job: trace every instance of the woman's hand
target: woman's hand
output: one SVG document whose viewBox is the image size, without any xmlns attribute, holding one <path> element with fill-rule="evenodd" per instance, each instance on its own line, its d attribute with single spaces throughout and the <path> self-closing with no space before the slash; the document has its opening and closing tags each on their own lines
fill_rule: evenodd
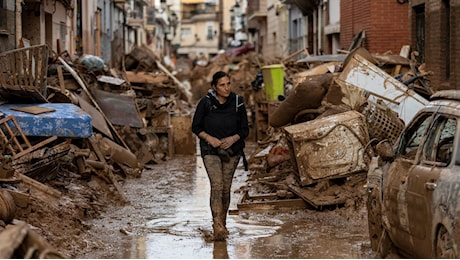
<svg viewBox="0 0 460 260">
<path fill-rule="evenodd" d="M 232 136 L 230 136 L 225 138 L 220 141 L 222 141 L 222 145 L 221 143 L 220 147 L 226 150 L 227 149 L 231 147 L 239 138 L 238 138 L 234 135 Z"/>
<path fill-rule="evenodd" d="M 222 146 L 222 141 L 217 138 L 214 137 L 210 135 L 208 135 L 206 139 L 206 140 L 211 146 L 215 148 L 221 146 Z"/>
</svg>

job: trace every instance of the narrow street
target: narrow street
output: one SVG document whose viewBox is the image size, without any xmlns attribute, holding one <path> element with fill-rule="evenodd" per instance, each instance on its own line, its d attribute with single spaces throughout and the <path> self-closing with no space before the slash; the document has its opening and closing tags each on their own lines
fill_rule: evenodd
<svg viewBox="0 0 460 260">
<path fill-rule="evenodd" d="M 245 184 L 247 174 L 240 165 L 234 177 L 232 199 L 228 221 L 229 237 L 226 242 L 211 242 L 212 226 L 208 202 L 209 184 L 200 156 L 196 156 L 177 156 L 161 164 L 153 165 L 143 172 L 142 177 L 135 179 L 128 179 L 122 186 L 131 204 L 123 207 L 110 208 L 98 219 L 92 220 L 90 232 L 95 239 L 87 242 L 87 246 L 77 258 L 253 258 L 373 258 L 374 254 L 371 249 L 367 231 L 367 214 L 364 206 L 358 209 L 344 208 L 328 211 L 319 211 L 304 209 L 277 211 L 269 210 L 261 212 L 245 211 L 237 211 L 238 189 Z"/>
</svg>

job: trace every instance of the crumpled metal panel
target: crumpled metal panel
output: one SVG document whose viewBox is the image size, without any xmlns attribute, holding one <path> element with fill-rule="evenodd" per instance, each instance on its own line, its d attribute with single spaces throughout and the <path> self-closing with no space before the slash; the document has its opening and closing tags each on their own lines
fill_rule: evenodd
<svg viewBox="0 0 460 260">
<path fill-rule="evenodd" d="M 127 125 L 132 127 L 141 128 L 143 127 L 143 123 L 141 119 L 137 108 L 135 102 L 134 97 L 126 96 L 97 89 L 90 89 L 95 98 L 97 102 L 103 111 L 112 124 L 124 126 Z"/>
<path fill-rule="evenodd" d="M 397 80 L 387 73 L 358 54 L 355 54 L 353 57 L 347 64 L 338 78 L 337 83 L 340 85 L 347 83 L 366 90 L 369 100 L 375 103 L 381 102 L 390 107 L 393 111 L 397 112 L 399 117 L 405 122 L 406 126 L 419 110 L 428 104 L 428 100 L 418 94 L 414 91 L 410 89 L 405 85 Z"/>
<path fill-rule="evenodd" d="M 287 137 L 291 142 L 296 164 L 300 177 L 300 183 L 303 185 L 311 184 L 323 179 L 330 179 L 342 177 L 358 172 L 367 171 L 367 162 L 369 158 L 364 149 L 369 140 L 368 132 L 365 123 L 365 119 L 363 115 L 355 111 L 349 111 L 342 113 L 290 126 L 284 128 Z"/>
</svg>

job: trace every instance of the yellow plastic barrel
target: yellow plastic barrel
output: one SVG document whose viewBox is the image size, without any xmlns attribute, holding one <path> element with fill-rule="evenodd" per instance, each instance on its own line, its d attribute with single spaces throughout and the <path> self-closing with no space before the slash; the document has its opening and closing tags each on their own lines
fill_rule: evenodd
<svg viewBox="0 0 460 260">
<path fill-rule="evenodd" d="M 267 101 L 277 101 L 279 95 L 284 95 L 284 70 L 282 64 L 275 64 L 262 67 L 262 72 L 265 91 L 265 96 Z"/>
</svg>

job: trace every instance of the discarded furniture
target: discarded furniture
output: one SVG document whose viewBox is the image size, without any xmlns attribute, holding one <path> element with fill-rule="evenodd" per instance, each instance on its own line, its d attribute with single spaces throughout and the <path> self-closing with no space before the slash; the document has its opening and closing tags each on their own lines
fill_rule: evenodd
<svg viewBox="0 0 460 260">
<path fill-rule="evenodd" d="M 367 162 L 369 158 L 365 150 L 369 138 L 364 116 L 360 113 L 355 111 L 349 111 L 289 126 L 282 128 L 290 142 L 291 153 L 293 156 L 293 165 L 297 167 L 301 185 L 308 185 L 319 181 L 320 180 L 344 177 L 354 173 L 362 172 L 367 170 Z"/>
<path fill-rule="evenodd" d="M 51 136 L 75 138 L 85 138 L 89 137 L 93 134 L 92 129 L 92 119 L 90 115 L 86 113 L 77 106 L 70 103 L 42 103 L 40 104 L 6 104 L 0 105 L 0 111 L 6 116 L 14 116 L 23 132 L 27 136 Z"/>
<path fill-rule="evenodd" d="M 0 133 L 2 146 L 4 155 L 7 150 L 13 159 L 18 158 L 39 148 L 55 140 L 58 137 L 52 137 L 35 145 L 32 145 L 24 133 L 16 120 L 14 116 L 9 116 L 0 120 Z"/>
<path fill-rule="evenodd" d="M 39 45 L 30 47 L 17 49 L 10 51 L 0 53 L 0 95 L 7 100 L 20 99 L 26 98 L 35 102 L 46 102 L 46 98 L 44 96 L 46 85 L 46 77 L 48 66 L 48 50 L 46 45 Z"/>
</svg>

